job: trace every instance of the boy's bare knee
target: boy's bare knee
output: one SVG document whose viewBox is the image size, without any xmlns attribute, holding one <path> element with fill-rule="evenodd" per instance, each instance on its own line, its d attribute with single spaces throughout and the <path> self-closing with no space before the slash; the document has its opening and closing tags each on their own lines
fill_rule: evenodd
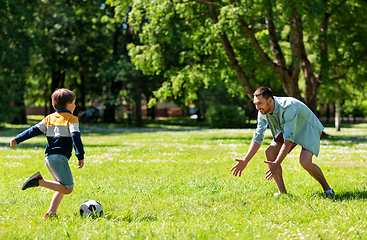
<svg viewBox="0 0 367 240">
<path fill-rule="evenodd" d="M 66 188 L 65 192 L 63 193 L 66 194 L 71 194 L 73 190 L 73 188 Z"/>
</svg>

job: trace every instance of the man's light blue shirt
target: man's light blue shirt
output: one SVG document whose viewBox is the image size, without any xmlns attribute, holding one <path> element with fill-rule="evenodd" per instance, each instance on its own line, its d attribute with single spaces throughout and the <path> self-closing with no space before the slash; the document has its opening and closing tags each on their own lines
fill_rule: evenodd
<svg viewBox="0 0 367 240">
<path fill-rule="evenodd" d="M 288 140 L 297 144 L 310 151 L 317 157 L 320 149 L 320 135 L 324 129 L 323 125 L 311 110 L 302 102 L 292 97 L 274 97 L 275 108 L 272 114 L 267 114 L 263 115 L 258 111 L 257 127 L 252 140 L 253 141 L 261 145 L 264 139 L 265 131 L 269 125 L 269 127 L 272 133 L 274 140 L 282 131 L 284 140 Z"/>
</svg>

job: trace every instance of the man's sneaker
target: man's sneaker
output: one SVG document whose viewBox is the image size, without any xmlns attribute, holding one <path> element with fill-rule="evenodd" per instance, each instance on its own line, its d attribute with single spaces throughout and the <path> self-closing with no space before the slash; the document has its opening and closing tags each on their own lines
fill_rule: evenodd
<svg viewBox="0 0 367 240">
<path fill-rule="evenodd" d="M 278 193 L 274 193 L 273 196 L 275 198 L 277 198 L 283 195 L 284 194 L 286 193 L 282 193 L 276 192 Z"/>
<path fill-rule="evenodd" d="M 43 218 L 46 219 L 57 218 L 57 215 L 56 214 L 46 213 Z"/>
<path fill-rule="evenodd" d="M 28 179 L 26 181 L 23 185 L 21 189 L 24 190 L 28 188 L 33 187 L 39 186 L 39 180 L 43 179 L 40 173 L 41 172 L 38 172 L 36 173 Z"/>
<path fill-rule="evenodd" d="M 324 191 L 324 196 L 327 198 L 331 198 L 335 197 L 335 193 L 333 189 L 329 189 L 329 190 Z"/>
</svg>

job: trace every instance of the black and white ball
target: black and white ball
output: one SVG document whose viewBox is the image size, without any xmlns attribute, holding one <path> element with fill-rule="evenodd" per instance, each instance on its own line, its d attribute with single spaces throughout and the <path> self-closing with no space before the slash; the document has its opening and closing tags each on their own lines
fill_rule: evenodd
<svg viewBox="0 0 367 240">
<path fill-rule="evenodd" d="M 102 215 L 103 211 L 102 205 L 98 202 L 94 200 L 88 200 L 81 204 L 80 209 L 80 215 L 82 216 L 95 217 L 99 217 Z"/>
</svg>

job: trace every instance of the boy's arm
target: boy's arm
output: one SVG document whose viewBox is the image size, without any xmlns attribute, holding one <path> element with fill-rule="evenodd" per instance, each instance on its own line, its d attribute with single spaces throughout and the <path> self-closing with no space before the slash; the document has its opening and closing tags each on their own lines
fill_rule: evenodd
<svg viewBox="0 0 367 240">
<path fill-rule="evenodd" d="M 17 143 L 15 139 L 13 139 L 15 138 L 11 139 L 10 143 L 10 147 L 13 147 L 17 146 Z"/>
<path fill-rule="evenodd" d="M 84 150 L 80 135 L 79 125 L 79 121 L 75 118 L 73 123 L 70 124 L 69 128 L 72 140 L 74 145 L 75 153 L 75 154 L 79 161 L 82 160 L 84 160 Z"/>
<path fill-rule="evenodd" d="M 84 158 L 83 160 L 79 160 L 78 167 L 78 168 L 82 168 L 84 165 Z"/>
<path fill-rule="evenodd" d="M 11 140 L 11 145 L 13 141 L 13 146 L 14 144 L 13 140 L 17 141 L 15 146 L 20 143 L 26 140 L 39 135 L 43 134 L 45 133 L 41 131 L 37 125 L 35 125 L 30 128 L 17 135 L 14 139 Z"/>
<path fill-rule="evenodd" d="M 84 160 L 84 148 L 81 140 L 80 133 L 81 132 L 72 132 L 71 135 L 72 139 L 74 144 L 75 154 L 79 161 L 80 160 Z"/>
</svg>

